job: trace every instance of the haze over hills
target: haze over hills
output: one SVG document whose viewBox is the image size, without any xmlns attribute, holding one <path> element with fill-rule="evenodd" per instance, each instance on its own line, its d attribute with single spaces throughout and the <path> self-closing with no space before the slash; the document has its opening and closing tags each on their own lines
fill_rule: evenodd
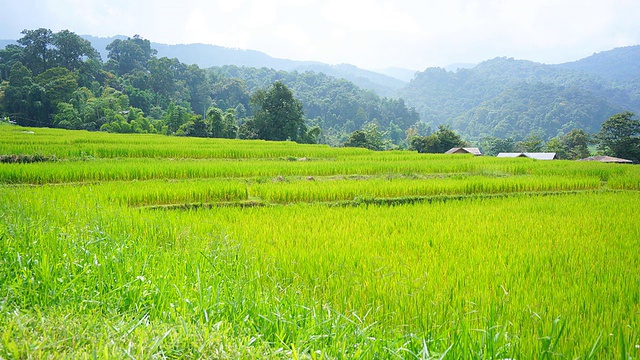
<svg viewBox="0 0 640 360">
<path fill-rule="evenodd" d="M 606 79 L 625 82 L 636 80 L 640 80 L 640 61 L 637 60 L 640 53 L 640 45 L 632 46 L 616 48 L 612 50 L 593 54 L 593 55 L 577 61 L 556 65 L 557 68 L 581 71 L 600 76 Z"/>
<path fill-rule="evenodd" d="M 640 46 L 630 46 L 601 52 L 580 60 L 561 64 L 551 65 L 503 57 L 499 57 L 476 64 L 453 64 L 444 68 L 429 68 L 420 72 L 404 69 L 389 69 L 378 72 L 364 70 L 349 64 L 330 65 L 312 61 L 299 61 L 273 58 L 259 51 L 235 49 L 203 44 L 175 45 L 151 43 L 151 47 L 157 50 L 157 57 L 176 58 L 185 64 L 196 64 L 201 68 L 232 66 L 252 68 L 262 68 L 301 73 L 309 71 L 348 81 L 363 89 L 371 90 L 382 96 L 404 99 L 405 104 L 417 110 L 422 121 L 434 127 L 441 124 L 448 124 L 468 140 L 477 141 L 485 137 L 510 137 L 517 140 L 533 135 L 546 139 L 565 133 L 573 128 L 580 128 L 592 133 L 598 132 L 601 123 L 613 114 L 623 111 L 640 112 Z M 115 39 L 127 39 L 123 36 L 104 38 L 83 35 L 100 52 L 105 61 L 107 57 L 106 46 Z M 0 40 L 0 48 L 16 41 Z M 346 122 L 353 119 L 343 118 L 338 121 Z M 248 71 L 251 76 L 258 74 Z"/>
<path fill-rule="evenodd" d="M 158 57 L 176 58 L 187 64 L 196 64 L 202 68 L 230 65 L 260 68 L 264 67 L 278 70 L 303 72 L 312 71 L 347 80 L 364 89 L 375 91 L 379 96 L 396 97 L 404 97 L 409 105 L 418 109 L 430 107 L 428 103 L 437 99 L 428 100 L 412 96 L 411 91 L 417 86 L 409 84 L 420 73 L 412 70 L 396 68 L 376 72 L 362 69 L 348 64 L 330 65 L 312 61 L 298 61 L 274 58 L 259 51 L 228 48 L 219 46 L 201 44 L 173 45 L 151 43 L 152 48 L 158 50 Z M 488 69 L 486 65 L 474 71 L 478 64 L 458 63 L 443 67 L 447 72 L 452 73 L 471 71 L 474 75 L 472 81 L 497 85 L 492 89 L 487 89 L 486 96 L 475 94 L 468 98 L 464 98 L 469 89 L 456 89 L 448 94 L 468 104 L 478 104 L 489 99 L 488 94 L 496 95 L 506 89 L 504 85 L 523 82 L 565 83 L 555 77 L 570 77 L 563 70 L 592 75 L 605 79 L 626 82 L 640 78 L 640 61 L 632 61 L 638 58 L 640 46 L 615 49 L 595 54 L 587 58 L 568 63 L 556 65 L 548 65 L 531 62 L 524 62 L 524 68 L 535 69 L 524 78 L 521 73 L 504 62 L 499 66 Z M 453 119 L 463 116 L 464 112 L 473 109 L 468 107 L 459 108 L 454 106 L 450 109 L 457 115 L 442 114 L 437 119 L 425 112 L 421 112 L 424 121 L 434 124 L 447 123 L 454 125 Z M 106 46 L 116 38 L 125 39 L 125 36 L 103 38 L 84 36 L 101 53 L 103 60 L 107 58 Z M 629 99 L 609 99 L 615 109 L 630 106 Z M 586 84 L 589 89 L 595 86 L 609 86 L 605 84 L 593 85 L 593 79 Z M 447 84 L 435 82 L 432 86 L 446 88 Z M 501 85 L 494 81 L 502 81 Z M 459 118 L 455 123 L 461 123 Z"/>
<path fill-rule="evenodd" d="M 350 81 L 364 89 L 372 90 L 382 96 L 392 96 L 410 80 L 402 80 L 392 76 L 362 69 L 349 64 L 330 65 L 312 61 L 299 61 L 275 58 L 258 51 L 229 48 L 220 46 L 200 44 L 188 44 L 170 45 L 151 42 L 151 46 L 158 51 L 157 57 L 176 58 L 187 64 L 197 64 L 200 68 L 218 67 L 230 65 L 260 68 L 264 67 L 278 70 L 303 72 L 308 71 L 321 72 L 333 77 L 340 78 Z M 105 38 L 83 35 L 82 37 L 90 41 L 99 52 L 105 61 L 109 52 L 104 48 L 115 39 L 126 39 L 126 36 L 118 36 Z M 415 72 L 411 70 L 404 70 L 413 73 Z"/>
<path fill-rule="evenodd" d="M 441 68 L 430 68 L 420 73 L 398 94 L 420 113 L 422 120 L 433 125 L 448 124 L 468 139 L 477 140 L 488 136 L 522 138 L 533 135 L 546 139 L 565 133 L 573 128 L 580 128 L 592 133 L 598 132 L 601 123 L 613 114 L 624 111 L 640 112 L 640 45 L 606 51 L 572 63 L 549 65 L 510 58 L 497 58 L 483 62 L 470 69 L 461 69 L 456 72 L 449 72 Z"/>
</svg>

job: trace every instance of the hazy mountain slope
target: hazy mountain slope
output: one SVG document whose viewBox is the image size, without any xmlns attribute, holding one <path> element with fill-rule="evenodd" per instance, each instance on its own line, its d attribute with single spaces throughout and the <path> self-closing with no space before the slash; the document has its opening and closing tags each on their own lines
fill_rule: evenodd
<svg viewBox="0 0 640 360">
<path fill-rule="evenodd" d="M 402 81 L 406 83 L 410 82 L 414 77 L 417 71 L 403 68 L 393 67 L 382 69 L 376 70 L 377 72 L 394 78 Z"/>
<path fill-rule="evenodd" d="M 448 71 L 455 72 L 459 70 L 460 69 L 469 69 L 474 67 L 478 64 L 470 63 L 454 63 L 444 67 L 444 69 Z"/>
<path fill-rule="evenodd" d="M 451 123 L 453 127 L 470 139 L 480 139 L 486 136 L 521 139 L 531 135 L 536 135 L 547 139 L 567 132 L 574 128 L 580 128 L 590 133 L 595 133 L 599 131 L 601 123 L 613 114 L 624 111 L 624 108 L 614 105 L 603 97 L 598 97 L 592 92 L 576 87 L 571 87 L 542 82 L 536 83 L 521 82 L 507 89 L 456 118 Z"/>
<path fill-rule="evenodd" d="M 305 116 L 310 119 L 322 118 L 320 125 L 323 129 L 339 129 L 348 132 L 358 129 L 368 122 L 374 120 L 384 129 L 397 126 L 402 132 L 420 120 L 417 112 L 406 107 L 403 99 L 382 98 L 373 92 L 365 90 L 349 81 L 332 77 L 322 73 L 292 71 L 294 72 L 277 71 L 272 69 L 229 66 L 210 69 L 221 77 L 241 79 L 250 93 L 256 90 L 263 89 L 276 81 L 280 81 L 287 85 L 303 105 Z"/>
<path fill-rule="evenodd" d="M 218 67 L 226 65 L 242 66 L 259 68 L 264 67 L 278 70 L 303 72 L 308 71 L 321 72 L 336 78 L 342 78 L 352 82 L 362 88 L 375 91 L 379 96 L 393 96 L 397 90 L 405 86 L 405 82 L 392 77 L 371 71 L 361 69 L 355 66 L 345 64 L 332 66 L 318 62 L 292 60 L 275 58 L 258 51 L 227 48 L 219 46 L 200 44 L 190 44 L 170 45 L 152 42 L 151 47 L 157 50 L 157 57 L 176 58 L 185 64 L 197 64 L 200 68 Z M 87 35 L 83 35 L 101 54 L 106 61 L 108 53 L 105 49 L 107 45 L 117 38 L 126 40 L 126 36 L 120 36 L 108 38 L 99 38 Z"/>
<path fill-rule="evenodd" d="M 529 61 L 501 58 L 485 61 L 470 69 L 461 69 L 456 72 L 449 72 L 440 68 L 431 68 L 419 73 L 399 94 L 411 106 L 415 107 L 424 121 L 434 124 L 448 123 L 468 139 L 478 139 L 485 136 L 512 137 L 518 139 L 534 133 L 547 139 L 575 127 L 591 132 L 597 132 L 601 123 L 615 113 L 623 110 L 638 111 L 640 107 L 640 81 L 634 80 L 633 71 L 639 59 L 634 52 L 625 51 L 621 52 L 616 49 L 610 54 L 601 54 L 602 58 L 618 57 L 618 61 L 611 63 L 613 67 L 626 63 L 624 72 L 608 68 L 600 61 L 597 66 L 587 66 L 593 61 L 577 62 L 570 66 L 546 65 Z M 612 74 L 616 74 L 618 81 L 611 81 Z M 610 74 L 606 79 L 600 74 Z"/>
<path fill-rule="evenodd" d="M 361 69 L 355 66 L 347 64 L 333 65 L 335 66 L 317 63 L 308 63 L 296 67 L 293 69 L 300 72 L 311 71 L 321 73 L 337 78 L 341 78 L 352 82 L 362 88 L 375 91 L 378 95 L 387 97 L 394 96 L 396 92 L 408 83 L 392 77 L 371 71 Z"/>
<path fill-rule="evenodd" d="M 628 82 L 640 80 L 640 45 L 624 47 L 594 54 L 586 58 L 573 62 L 556 65 L 557 68 L 577 71 L 581 71 L 587 73 L 597 75 L 606 79 L 621 82 Z"/>
</svg>

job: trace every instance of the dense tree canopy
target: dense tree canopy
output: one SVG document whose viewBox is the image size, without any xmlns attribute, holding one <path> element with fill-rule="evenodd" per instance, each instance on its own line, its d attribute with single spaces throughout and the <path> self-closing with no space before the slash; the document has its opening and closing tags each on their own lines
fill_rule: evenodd
<svg viewBox="0 0 640 360">
<path fill-rule="evenodd" d="M 345 147 L 357 147 L 366 148 L 372 150 L 383 150 L 388 147 L 390 141 L 385 141 L 384 138 L 385 134 L 379 131 L 377 124 L 373 123 L 369 123 L 361 130 L 357 130 L 350 134 L 344 144 Z"/>
<path fill-rule="evenodd" d="M 440 125 L 437 131 L 430 135 L 424 136 L 416 136 L 411 139 L 410 143 L 411 149 L 416 150 L 421 153 L 443 153 L 455 147 L 462 147 L 467 145 L 456 132 L 447 126 Z"/>
<path fill-rule="evenodd" d="M 362 90 L 350 82 L 311 72 L 300 73 L 229 66 L 209 70 L 201 69 L 196 65 L 187 65 L 174 58 L 159 57 L 149 41 L 137 35 L 130 38 L 117 38 L 106 46 L 108 62 L 104 63 L 89 42 L 67 30 L 56 32 L 43 28 L 34 30 L 24 30 L 16 45 L 10 45 L 0 51 L 0 109 L 0 115 L 9 117 L 21 125 L 58 127 L 119 132 L 153 132 L 191 136 L 256 138 L 305 142 L 321 141 L 340 146 L 350 133 L 370 123 L 380 127 L 385 143 L 392 141 L 397 146 L 404 146 L 409 127 L 418 128 L 419 118 L 414 109 L 409 109 L 401 99 L 380 98 L 374 92 Z"/>
<path fill-rule="evenodd" d="M 549 140 L 546 145 L 546 151 L 556 153 L 558 159 L 565 159 L 574 160 L 590 157 L 590 152 L 588 147 L 593 141 L 590 135 L 581 129 L 572 129 L 570 132 L 562 136 L 556 137 Z"/>
<path fill-rule="evenodd" d="M 622 77 L 618 71 L 612 80 L 598 76 L 604 72 L 601 60 L 598 72 L 590 72 L 590 67 L 577 64 L 561 67 L 505 58 L 498 58 L 480 63 L 472 69 L 461 69 L 456 72 L 449 72 L 440 68 L 430 68 L 417 74 L 410 84 L 399 92 L 409 105 L 416 108 L 424 121 L 433 125 L 448 124 L 466 138 L 477 142 L 486 137 L 512 138 L 517 142 L 535 134 L 545 141 L 568 132 L 572 129 L 582 129 L 589 133 L 597 132 L 603 120 L 626 109 L 640 110 L 640 87 L 636 71 L 630 70 L 627 77 Z M 636 62 L 640 47 L 633 52 L 625 51 L 626 63 Z M 606 60 L 613 61 L 611 56 Z M 625 69 L 631 68 L 626 64 Z"/>
<path fill-rule="evenodd" d="M 615 115 L 606 120 L 602 125 L 601 129 L 597 136 L 599 143 L 599 149 L 608 155 L 612 156 L 640 162 L 640 121 L 634 118 L 634 114 L 630 112 L 624 112 Z"/>
</svg>

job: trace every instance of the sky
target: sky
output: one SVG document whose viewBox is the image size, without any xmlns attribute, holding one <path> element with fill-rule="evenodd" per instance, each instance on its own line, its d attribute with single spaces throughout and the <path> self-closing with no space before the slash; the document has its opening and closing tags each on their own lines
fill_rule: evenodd
<svg viewBox="0 0 640 360">
<path fill-rule="evenodd" d="M 550 64 L 573 61 L 617 47 L 640 44 L 640 1 L 636 0 L 225 0 L 19 0 L 0 0 L 0 39 L 19 39 L 23 29 L 48 28 L 55 32 L 66 29 L 78 34 L 106 37 L 117 35 L 138 35 L 153 42 L 169 44 L 199 43 L 262 51 L 272 57 L 337 64 L 346 63 L 373 70 L 395 67 L 420 71 L 433 66 L 446 66 L 459 63 L 475 63 L 501 56 L 512 57 Z"/>
</svg>

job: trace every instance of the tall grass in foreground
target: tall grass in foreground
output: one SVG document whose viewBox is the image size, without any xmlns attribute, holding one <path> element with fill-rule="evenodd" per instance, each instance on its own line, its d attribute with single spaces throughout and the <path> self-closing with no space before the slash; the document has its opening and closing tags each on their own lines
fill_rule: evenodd
<svg viewBox="0 0 640 360">
<path fill-rule="evenodd" d="M 496 358 L 607 357 L 638 356 L 640 304 L 639 214 L 634 208 L 640 201 L 636 192 L 567 195 L 548 198 L 525 197 L 386 207 L 328 208 L 316 205 L 247 209 L 230 208 L 192 211 L 142 211 L 104 202 L 100 192 L 74 192 L 72 187 L 0 188 L 0 257 L 0 312 L 3 336 L 0 356 L 34 356 L 159 357 L 164 356 L 211 357 L 426 358 L 443 355 L 454 358 Z"/>
<path fill-rule="evenodd" d="M 25 164 L 0 164 L 0 358 L 395 358 L 418 359 L 445 358 L 582 358 L 640 358 L 640 235 L 639 190 L 640 167 L 560 161 L 556 162 L 417 154 L 413 152 L 379 152 L 277 143 L 106 134 L 39 129 L 26 133 L 19 127 L 0 126 L 0 155 L 30 154 L 55 155 L 60 161 Z M 453 196 L 457 201 L 422 203 L 390 201 L 395 206 L 380 206 L 374 201 L 353 201 L 353 207 L 325 206 L 318 201 Z M 251 208 L 204 206 L 158 207 L 152 212 L 147 205 L 247 202 L 289 204 Z"/>
</svg>

